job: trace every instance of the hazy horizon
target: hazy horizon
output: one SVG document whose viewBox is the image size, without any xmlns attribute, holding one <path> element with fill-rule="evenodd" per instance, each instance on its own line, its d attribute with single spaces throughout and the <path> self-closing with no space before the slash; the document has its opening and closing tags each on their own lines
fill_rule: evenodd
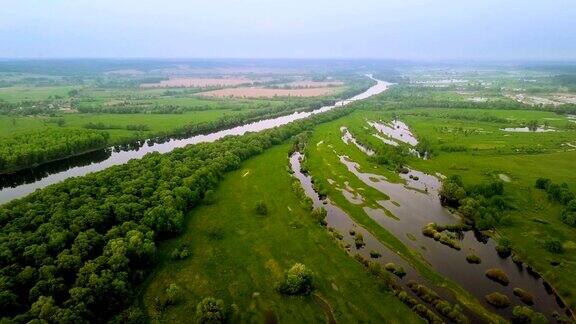
<svg viewBox="0 0 576 324">
<path fill-rule="evenodd" d="M 576 61 L 576 2 L 561 0 L 545 2 L 512 0 L 505 3 L 495 0 L 473 3 L 445 0 L 378 1 L 370 0 L 362 3 L 323 0 L 311 2 L 297 1 L 286 2 L 255 0 L 223 0 L 206 3 L 196 3 L 180 0 L 169 0 L 164 2 L 127 0 L 119 3 L 109 0 L 94 2 L 84 0 L 74 1 L 56 0 L 52 1 L 27 0 L 3 6 L 0 17 L 0 59 L 102 58 L 119 59 L 374 59 L 431 61 L 454 60 L 491 61 Z"/>
</svg>

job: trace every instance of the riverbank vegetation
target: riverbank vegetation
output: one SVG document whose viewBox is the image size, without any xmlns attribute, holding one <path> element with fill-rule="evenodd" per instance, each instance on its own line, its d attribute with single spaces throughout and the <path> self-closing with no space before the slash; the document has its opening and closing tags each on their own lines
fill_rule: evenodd
<svg viewBox="0 0 576 324">
<path fill-rule="evenodd" d="M 31 310 L 42 306 L 34 304 L 49 302 L 53 310 L 51 319 L 82 321 L 105 320 L 115 316 L 131 303 L 135 289 L 146 277 L 156 260 L 157 242 L 181 233 L 185 224 L 185 213 L 192 207 L 200 203 L 206 191 L 215 187 L 224 173 L 237 168 L 242 161 L 317 124 L 347 114 L 350 109 L 341 109 L 280 128 L 242 137 L 232 137 L 213 143 L 191 146 L 165 155 L 149 154 L 145 158 L 83 177 L 70 179 L 0 207 L 1 239 L 0 251 L 3 283 L 1 311 L 6 316 L 26 320 L 39 317 Z M 212 228 L 210 236 L 218 239 L 221 235 L 219 228 Z M 18 275 L 23 271 L 27 274 L 25 279 Z"/>
<path fill-rule="evenodd" d="M 407 71 L 402 74 L 379 71 L 400 83 L 382 95 L 278 128 L 179 149 L 163 155 L 154 152 L 139 160 L 50 186 L 0 207 L 0 312 L 4 321 L 27 322 L 166 322 L 325 322 L 430 322 L 478 320 L 488 322 L 538 322 L 544 317 L 566 323 L 565 316 L 544 306 L 556 302 L 576 309 L 576 287 L 575 199 L 576 177 L 573 168 L 576 129 L 570 100 L 570 79 L 526 72 L 537 84 L 498 75 L 471 73 L 448 79 Z M 33 165 L 102 147 L 147 138 L 157 141 L 198 134 L 299 111 L 313 109 L 359 92 L 372 82 L 363 75 L 336 74 L 345 86 L 333 95 L 317 98 L 208 99 L 195 96 L 198 92 L 220 88 L 140 88 L 140 84 L 167 81 L 164 76 L 78 77 L 84 81 L 54 76 L 26 82 L 15 75 L 0 91 L 0 172 Z M 313 206 L 287 168 L 287 155 L 297 150 L 306 156 L 301 170 L 312 177 L 314 189 L 370 234 L 353 227 L 341 232 L 327 225 L 327 210 Z M 258 81 L 264 89 L 281 89 L 294 80 L 284 78 Z M 372 250 L 371 241 L 378 240 L 399 258 L 391 262 L 385 252 Z M 373 127 L 373 122 L 392 125 L 390 135 Z M 330 76 L 306 75 L 315 82 L 329 82 Z M 343 141 L 343 126 L 356 141 Z M 480 284 L 494 289 L 477 292 Z M 537 285 L 523 285 L 532 277 Z"/>
</svg>

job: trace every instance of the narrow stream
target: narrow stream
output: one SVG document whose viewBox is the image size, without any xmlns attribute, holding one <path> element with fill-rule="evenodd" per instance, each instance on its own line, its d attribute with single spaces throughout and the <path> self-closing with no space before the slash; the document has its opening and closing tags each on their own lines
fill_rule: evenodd
<svg viewBox="0 0 576 324">
<path fill-rule="evenodd" d="M 364 207 L 365 212 L 374 220 L 392 233 L 406 245 L 421 253 L 436 271 L 459 284 L 475 296 L 488 308 L 506 318 L 511 318 L 513 305 L 525 305 L 513 293 L 513 288 L 521 288 L 533 295 L 534 299 L 533 308 L 550 318 L 553 311 L 570 316 L 570 312 L 562 303 L 545 281 L 523 264 L 514 263 L 511 257 L 501 258 L 495 250 L 495 242 L 488 237 L 473 231 L 464 232 L 457 240 L 462 249 L 457 250 L 423 235 L 422 230 L 426 225 L 432 222 L 443 225 L 459 223 L 459 218 L 441 205 L 439 197 L 440 181 L 437 177 L 412 169 L 406 174 L 399 174 L 407 183 L 395 183 L 388 181 L 383 175 L 362 172 L 358 163 L 351 160 L 346 156 L 340 156 L 340 162 L 344 164 L 350 172 L 365 184 L 387 195 L 391 199 L 378 201 L 379 208 Z M 484 297 L 492 292 L 499 292 L 508 296 L 512 305 L 504 309 L 498 309 L 488 304 Z M 485 271 L 491 268 L 498 268 L 503 270 L 511 281 L 506 286 L 486 278 Z M 470 252 L 481 258 L 481 264 L 469 264 L 465 258 Z M 362 199 L 361 192 L 356 190 L 357 195 L 356 200 Z M 385 210 L 391 213 L 394 217 L 387 215 Z"/>
<path fill-rule="evenodd" d="M 48 164 L 39 167 L 8 175 L 0 175 L 0 205 L 14 199 L 23 197 L 36 190 L 72 177 L 80 176 L 105 169 L 112 166 L 126 163 L 132 159 L 140 159 L 145 155 L 152 152 L 166 153 L 178 148 L 188 145 L 215 141 L 229 135 L 242 135 L 248 132 L 256 132 L 276 127 L 317 114 L 329 111 L 337 107 L 341 107 L 353 102 L 371 97 L 384 91 L 389 87 L 390 83 L 369 77 L 377 83 L 365 91 L 349 99 L 341 100 L 330 106 L 325 106 L 315 110 L 306 112 L 296 112 L 292 114 L 275 118 L 267 119 L 212 133 L 193 136 L 183 139 L 174 139 L 161 143 L 156 143 L 152 140 L 145 140 L 135 147 L 130 147 L 114 150 L 108 149 L 95 154 L 91 154 L 81 157 L 77 157 Z M 90 163 L 92 157 L 96 158 Z"/>
</svg>

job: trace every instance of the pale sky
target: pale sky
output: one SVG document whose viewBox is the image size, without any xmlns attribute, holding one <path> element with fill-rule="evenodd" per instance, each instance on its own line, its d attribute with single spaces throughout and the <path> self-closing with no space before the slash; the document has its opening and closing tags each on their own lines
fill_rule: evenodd
<svg viewBox="0 0 576 324">
<path fill-rule="evenodd" d="M 125 58 L 374 58 L 434 60 L 441 59 L 521 59 L 576 60 L 576 0 L 305 0 L 61 0 L 0 0 L 0 58 L 80 58 L 84 57 Z"/>
</svg>

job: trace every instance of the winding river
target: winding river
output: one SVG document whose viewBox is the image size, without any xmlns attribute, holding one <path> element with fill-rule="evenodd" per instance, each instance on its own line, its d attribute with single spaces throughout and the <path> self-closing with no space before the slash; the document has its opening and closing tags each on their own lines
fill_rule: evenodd
<svg viewBox="0 0 576 324">
<path fill-rule="evenodd" d="M 183 139 L 174 139 L 161 143 L 156 143 L 152 140 L 147 140 L 135 147 L 126 146 L 120 149 L 107 149 L 68 159 L 54 162 L 31 169 L 21 171 L 13 174 L 0 176 L 0 205 L 14 199 L 23 197 L 39 189 L 62 181 L 68 178 L 85 175 L 89 173 L 99 171 L 115 165 L 123 164 L 133 159 L 139 159 L 149 153 L 155 152 L 164 153 L 192 144 L 215 141 L 229 135 L 242 135 L 249 132 L 257 132 L 279 126 L 317 114 L 329 111 L 335 108 L 344 106 L 356 101 L 365 99 L 385 91 L 391 83 L 375 79 L 371 76 L 367 76 L 376 81 L 376 84 L 359 94 L 351 98 L 339 101 L 332 105 L 306 112 L 296 112 L 289 115 L 259 121 L 207 134 L 196 135 Z"/>
</svg>

